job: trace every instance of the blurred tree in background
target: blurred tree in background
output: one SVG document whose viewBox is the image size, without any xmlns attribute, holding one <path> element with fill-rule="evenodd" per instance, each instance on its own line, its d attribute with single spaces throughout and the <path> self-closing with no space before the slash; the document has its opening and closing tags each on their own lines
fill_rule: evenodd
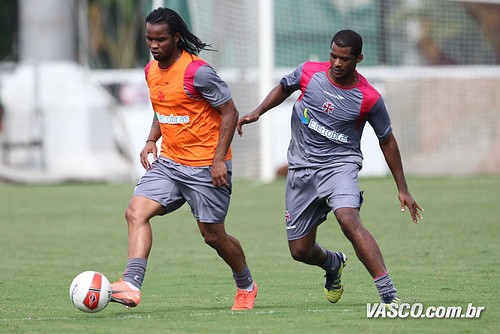
<svg viewBox="0 0 500 334">
<path fill-rule="evenodd" d="M 131 68 L 144 65 L 147 61 L 148 57 L 147 50 L 144 44 L 144 22 L 145 14 L 150 8 L 145 5 L 151 1 L 139 0 L 88 0 L 88 6 L 89 66 L 92 68 Z"/>
<path fill-rule="evenodd" d="M 145 18 L 152 10 L 153 5 L 151 0 L 88 0 L 88 54 L 89 68 L 125 68 L 144 67 L 149 60 L 149 53 L 145 41 Z M 190 27 L 189 14 L 187 1 L 183 0 L 163 0 L 164 5 L 177 11 Z"/>
<path fill-rule="evenodd" d="M 18 0 L 2 0 L 0 3 L 0 61 L 14 61 L 18 60 L 17 47 L 18 14 Z"/>
</svg>

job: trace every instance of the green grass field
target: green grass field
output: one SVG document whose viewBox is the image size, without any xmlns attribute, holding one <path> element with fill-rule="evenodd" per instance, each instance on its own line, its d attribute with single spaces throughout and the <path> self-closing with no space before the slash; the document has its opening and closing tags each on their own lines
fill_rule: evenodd
<svg viewBox="0 0 500 334">
<path fill-rule="evenodd" d="M 248 181 L 236 181 L 226 229 L 239 239 L 246 253 L 250 268 L 260 290 L 253 311 L 230 311 L 236 290 L 230 270 L 214 251 L 204 244 L 187 205 L 170 215 L 153 219 L 154 243 L 143 288 L 141 305 L 131 311 L 119 304 L 111 304 L 99 314 L 88 314 L 78 311 L 69 300 L 69 286 L 75 275 L 86 270 L 99 270 L 112 281 L 121 277 L 126 261 L 127 233 L 124 212 L 133 188 L 133 184 L 78 184 L 33 186 L 0 184 L 0 332 L 19 333 L 287 333 L 497 333 L 500 316 L 499 270 L 500 264 L 500 176 L 464 178 L 409 178 L 410 189 L 419 204 L 425 208 L 424 219 L 416 226 L 407 213 L 400 213 L 395 184 L 390 178 L 360 180 L 365 194 L 365 203 L 361 211 L 363 223 L 377 238 L 393 279 L 404 302 L 428 306 L 459 306 L 465 309 L 469 303 L 485 308 L 480 317 L 475 319 L 367 318 L 367 303 L 380 302 L 371 278 L 357 258 L 332 215 L 319 229 L 319 242 L 327 248 L 344 251 L 349 259 L 342 279 L 346 290 L 337 305 L 327 302 L 322 290 L 323 274 L 321 269 L 294 262 L 288 252 L 284 222 L 284 180 L 265 185 Z"/>
</svg>

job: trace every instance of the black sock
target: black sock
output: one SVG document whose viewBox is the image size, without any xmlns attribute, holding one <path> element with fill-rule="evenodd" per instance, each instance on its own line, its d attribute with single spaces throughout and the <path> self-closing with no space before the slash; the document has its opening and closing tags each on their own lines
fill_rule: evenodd
<svg viewBox="0 0 500 334">
<path fill-rule="evenodd" d="M 123 275 L 123 280 L 132 284 L 140 289 L 142 285 L 146 270 L 147 260 L 143 258 L 134 258 L 127 261 L 127 267 Z"/>
<path fill-rule="evenodd" d="M 387 272 L 382 275 L 375 278 L 374 280 L 375 284 L 380 296 L 382 296 L 386 294 L 397 295 L 395 286 L 394 285 L 391 278 L 389 277 L 388 272 Z"/>
<path fill-rule="evenodd" d="M 236 283 L 237 288 L 240 289 L 245 289 L 252 285 L 253 281 L 250 271 L 247 265 L 242 272 L 237 273 L 233 271 L 233 277 Z"/>
<path fill-rule="evenodd" d="M 338 271 L 340 267 L 340 263 L 341 263 L 339 258 L 336 254 L 331 251 L 325 249 L 327 253 L 327 259 L 325 263 L 321 266 L 327 273 L 333 273 Z"/>
</svg>

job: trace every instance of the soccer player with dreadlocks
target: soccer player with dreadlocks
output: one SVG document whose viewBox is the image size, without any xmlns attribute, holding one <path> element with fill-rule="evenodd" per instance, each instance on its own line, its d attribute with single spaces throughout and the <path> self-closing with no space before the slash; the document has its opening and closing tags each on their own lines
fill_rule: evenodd
<svg viewBox="0 0 500 334">
<path fill-rule="evenodd" d="M 112 284 L 112 301 L 131 307 L 138 306 L 148 258 L 152 245 L 151 218 L 173 212 L 187 201 L 203 238 L 231 268 L 238 290 L 232 310 L 252 309 L 258 291 L 246 262 L 245 255 L 239 241 L 225 232 L 225 219 L 229 206 L 231 190 L 232 156 L 230 147 L 239 115 L 227 85 L 216 73 L 210 65 L 197 56 L 200 51 L 209 50 L 210 46 L 191 33 L 178 13 L 168 8 L 157 8 L 146 17 L 146 41 L 154 59 L 144 68 L 154 113 L 152 125 L 144 147 L 140 154 L 140 160 L 146 171 L 137 185 L 125 213 L 128 226 L 128 263 L 122 279 Z M 161 138 L 161 151 L 158 157 L 156 142 Z M 152 163 L 147 159 L 150 154 L 155 158 Z"/>
</svg>

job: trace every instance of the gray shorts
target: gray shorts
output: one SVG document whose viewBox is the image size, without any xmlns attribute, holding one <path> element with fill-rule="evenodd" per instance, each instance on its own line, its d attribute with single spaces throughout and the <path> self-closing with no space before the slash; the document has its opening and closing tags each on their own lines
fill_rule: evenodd
<svg viewBox="0 0 500 334">
<path fill-rule="evenodd" d="M 362 193 L 359 189 L 358 177 L 359 165 L 352 163 L 347 163 L 321 168 L 312 168 L 290 169 L 287 176 L 286 197 L 286 210 L 285 217 L 288 240 L 294 240 L 299 239 L 309 234 L 314 227 L 318 226 L 326 220 L 327 214 L 340 208 L 360 208 L 363 201 Z"/>
<path fill-rule="evenodd" d="M 164 157 L 160 156 L 158 160 L 153 163 L 153 168 L 146 171 L 135 188 L 133 196 L 142 196 L 154 200 L 166 208 L 162 215 L 175 211 L 179 208 L 187 201 L 190 206 L 195 219 L 203 223 L 223 223 L 227 214 L 229 205 L 232 183 L 231 184 L 232 164 L 231 160 L 226 161 L 229 187 L 217 187 L 212 184 L 211 166 L 197 167 L 187 166 L 173 161 Z"/>
</svg>

